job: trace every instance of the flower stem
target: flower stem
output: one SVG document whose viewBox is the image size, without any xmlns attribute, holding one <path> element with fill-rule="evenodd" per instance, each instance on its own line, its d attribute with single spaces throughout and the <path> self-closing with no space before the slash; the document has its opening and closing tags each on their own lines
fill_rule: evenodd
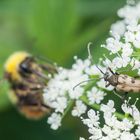
<svg viewBox="0 0 140 140">
<path fill-rule="evenodd" d="M 96 104 L 89 104 L 89 102 L 87 98 L 85 97 L 87 96 L 83 96 L 79 99 L 82 101 L 87 105 L 94 109 L 99 110 L 97 111 L 102 111 L 100 110 L 101 106 L 102 105 Z M 127 116 L 127 118 L 126 115 L 118 112 L 115 112 L 114 114 L 117 118 L 123 120 L 121 119 L 128 118 L 126 119 L 132 120 L 132 118 Z"/>
<path fill-rule="evenodd" d="M 62 116 L 62 120 L 64 118 L 69 111 L 72 106 L 73 106 L 74 100 L 71 100 L 69 103 Z"/>
</svg>

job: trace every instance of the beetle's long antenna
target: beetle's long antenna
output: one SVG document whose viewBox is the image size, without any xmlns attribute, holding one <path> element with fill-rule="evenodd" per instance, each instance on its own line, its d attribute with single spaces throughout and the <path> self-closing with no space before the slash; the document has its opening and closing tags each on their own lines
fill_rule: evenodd
<svg viewBox="0 0 140 140">
<path fill-rule="evenodd" d="M 100 72 L 104 75 L 105 74 L 96 64 L 96 66 Z"/>
<path fill-rule="evenodd" d="M 73 87 L 73 90 L 76 90 L 74 89 L 83 83 L 91 81 L 103 79 L 105 77 L 100 77 L 102 78 L 93 78 L 83 81 L 79 83 Z M 88 52 L 88 58 L 93 64 L 93 61 L 91 53 L 90 48 L 93 43 L 91 42 L 89 42 L 87 46 Z M 104 73 L 96 64 L 96 66 L 103 75 Z"/>
<path fill-rule="evenodd" d="M 94 78 L 83 81 L 79 83 L 73 87 L 73 90 L 76 90 L 74 89 L 83 83 L 91 81 L 103 79 L 103 77 L 99 78 Z"/>
<path fill-rule="evenodd" d="M 108 69 L 113 75 L 115 74 L 109 66 Z"/>
</svg>

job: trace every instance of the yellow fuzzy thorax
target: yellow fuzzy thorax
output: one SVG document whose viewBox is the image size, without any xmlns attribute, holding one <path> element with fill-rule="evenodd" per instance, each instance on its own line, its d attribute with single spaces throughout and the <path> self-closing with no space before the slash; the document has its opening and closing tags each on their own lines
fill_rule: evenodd
<svg viewBox="0 0 140 140">
<path fill-rule="evenodd" d="M 24 61 L 26 57 L 30 56 L 28 53 L 24 52 L 17 52 L 13 54 L 8 58 L 8 59 L 5 64 L 5 71 L 10 74 L 10 75 L 13 80 L 20 80 L 21 78 L 19 72 L 18 74 L 19 65 L 20 65 L 22 61 Z"/>
</svg>

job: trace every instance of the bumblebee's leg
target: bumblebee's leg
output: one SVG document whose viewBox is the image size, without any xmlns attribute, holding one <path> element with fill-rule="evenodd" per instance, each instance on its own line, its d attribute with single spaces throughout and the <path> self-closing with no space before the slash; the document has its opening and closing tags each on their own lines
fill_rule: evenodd
<svg viewBox="0 0 140 140">
<path fill-rule="evenodd" d="M 45 79 L 45 80 L 49 80 L 49 77 L 42 73 L 34 70 L 32 70 L 33 73 L 37 75 L 37 76 Z"/>
<path fill-rule="evenodd" d="M 49 109 L 50 107 L 47 105 L 43 103 L 41 105 L 44 107 Z"/>
</svg>

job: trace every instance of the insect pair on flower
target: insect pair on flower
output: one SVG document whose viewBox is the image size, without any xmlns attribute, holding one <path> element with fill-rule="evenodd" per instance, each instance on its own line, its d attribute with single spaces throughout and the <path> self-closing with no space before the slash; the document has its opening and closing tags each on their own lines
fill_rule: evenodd
<svg viewBox="0 0 140 140">
<path fill-rule="evenodd" d="M 16 106 L 21 113 L 25 116 L 30 119 L 39 119 L 46 115 L 51 109 L 44 103 L 43 98 L 43 90 L 45 86 L 46 88 L 49 81 L 53 76 L 55 74 L 57 73 L 57 67 L 53 65 L 46 61 L 42 63 L 39 59 L 25 52 L 18 52 L 16 53 L 15 53 L 9 57 L 5 64 L 5 71 L 4 78 L 6 78 L 10 84 L 10 87 L 11 91 L 9 94 L 9 96 L 11 100 Z M 98 80 L 103 78 L 106 83 L 106 88 L 110 85 L 114 86 L 114 93 L 116 94 L 117 91 L 125 93 L 133 92 L 137 93 L 140 92 L 140 80 L 129 76 L 127 75 L 121 74 L 114 72 L 108 67 L 106 72 L 104 72 L 97 66 L 99 70 L 103 75 L 103 77 L 97 79 Z M 92 61 L 90 52 L 90 48 L 91 43 L 89 43 L 88 46 L 89 59 Z M 89 79 L 89 80 L 78 83 L 74 88 L 74 89 L 78 86 L 84 82 L 95 80 L 95 79 Z M 117 95 L 122 98 L 124 97 L 117 94 Z M 52 76 L 50 79 L 49 75 L 51 75 Z"/>
</svg>

